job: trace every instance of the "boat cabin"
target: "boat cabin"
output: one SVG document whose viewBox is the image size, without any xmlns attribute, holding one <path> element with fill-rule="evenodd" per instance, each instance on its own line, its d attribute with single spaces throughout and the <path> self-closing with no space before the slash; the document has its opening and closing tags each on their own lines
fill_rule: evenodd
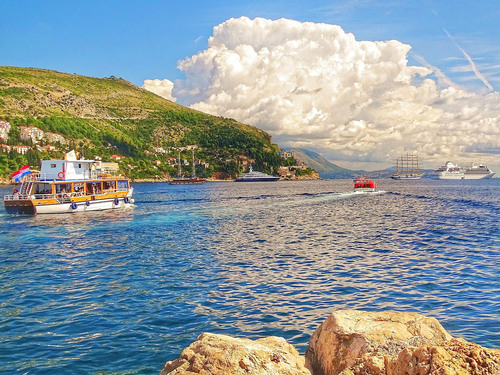
<svg viewBox="0 0 500 375">
<path fill-rule="evenodd" d="M 96 163 L 94 160 L 42 160 L 41 165 L 40 177 L 44 180 L 80 180 L 92 178 L 92 172 L 95 171 Z"/>
</svg>

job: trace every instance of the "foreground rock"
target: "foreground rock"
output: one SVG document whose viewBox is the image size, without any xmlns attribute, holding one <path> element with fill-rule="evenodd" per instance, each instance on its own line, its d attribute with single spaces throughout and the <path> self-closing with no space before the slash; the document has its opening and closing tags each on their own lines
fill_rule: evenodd
<svg viewBox="0 0 500 375">
<path fill-rule="evenodd" d="M 342 310 L 335 312 L 322 323 L 312 335 L 306 355 L 306 366 L 315 375 L 366 375 L 385 374 L 389 375 L 404 374 L 414 375 L 433 374 L 500 374 L 500 351 L 483 348 L 459 339 L 452 339 L 435 318 L 428 318 L 416 313 L 406 313 L 390 311 L 382 312 L 368 312 L 352 310 Z"/>
<path fill-rule="evenodd" d="M 304 365 L 304 358 L 300 356 L 296 349 L 283 338 L 275 337 L 268 337 L 254 341 L 247 339 L 241 339 L 217 334 L 203 333 L 198 339 L 182 352 L 180 358 L 166 363 L 160 375 L 217 374 L 237 374 L 268 375 L 274 374 L 287 375 L 311 375 Z"/>
<path fill-rule="evenodd" d="M 476 344 L 468 342 L 462 339 L 453 339 L 441 346 L 426 346 L 414 348 L 408 348 L 399 353 L 398 358 L 390 358 L 386 366 L 386 371 L 387 375 L 396 374 L 423 375 L 429 374 L 438 375 L 480 375 L 500 375 L 500 351 L 490 349 L 486 349 Z M 342 374 L 360 374 L 360 369 L 356 370 L 347 370 Z M 366 375 L 371 373 L 362 372 Z"/>
</svg>

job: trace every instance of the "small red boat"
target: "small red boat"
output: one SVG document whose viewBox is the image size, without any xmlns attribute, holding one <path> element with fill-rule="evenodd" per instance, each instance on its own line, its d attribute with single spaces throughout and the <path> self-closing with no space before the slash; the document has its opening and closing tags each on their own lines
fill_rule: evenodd
<svg viewBox="0 0 500 375">
<path fill-rule="evenodd" d="M 361 177 L 354 180 L 354 191 L 369 192 L 373 192 L 378 191 L 378 183 L 373 180 L 369 179 L 365 177 Z"/>
</svg>

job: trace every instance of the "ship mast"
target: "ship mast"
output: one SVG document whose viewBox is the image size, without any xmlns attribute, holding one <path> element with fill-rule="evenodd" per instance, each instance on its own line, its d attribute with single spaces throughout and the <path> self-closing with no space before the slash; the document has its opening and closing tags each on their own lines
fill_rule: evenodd
<svg viewBox="0 0 500 375">
<path fill-rule="evenodd" d="M 180 157 L 181 151 L 179 148 L 178 153 L 178 177 L 181 178 L 181 159 Z"/>
<path fill-rule="evenodd" d="M 194 147 L 192 150 L 192 176 L 194 179 L 195 175 L 195 166 L 194 151 Z"/>
</svg>

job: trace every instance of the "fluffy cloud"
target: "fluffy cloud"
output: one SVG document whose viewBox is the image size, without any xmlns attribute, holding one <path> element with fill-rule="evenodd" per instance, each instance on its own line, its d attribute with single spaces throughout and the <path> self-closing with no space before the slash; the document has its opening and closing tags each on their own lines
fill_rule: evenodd
<svg viewBox="0 0 500 375">
<path fill-rule="evenodd" d="M 370 162 L 377 166 L 388 166 L 403 152 L 417 151 L 425 161 L 425 168 L 437 167 L 449 159 L 458 162 L 479 161 L 493 165 L 498 161 L 494 154 L 500 150 L 500 96 L 495 92 L 482 95 L 467 92 L 449 81 L 438 69 L 407 65 L 410 46 L 394 40 L 382 42 L 357 41 L 353 35 L 345 32 L 338 26 L 281 19 L 275 21 L 259 18 L 253 20 L 243 17 L 238 19 L 231 19 L 215 27 L 207 49 L 179 63 L 178 68 L 185 73 L 185 79 L 176 81 L 173 93 L 181 103 L 211 114 L 234 118 L 268 131 L 279 145 L 308 148 L 321 153 L 328 159 L 349 167 L 349 162 Z"/>
<path fill-rule="evenodd" d="M 175 102 L 177 99 L 172 96 L 172 91 L 174 84 L 167 79 L 159 80 L 161 79 L 155 79 L 153 80 L 145 80 L 142 88 L 143 88 L 173 102 Z"/>
</svg>

